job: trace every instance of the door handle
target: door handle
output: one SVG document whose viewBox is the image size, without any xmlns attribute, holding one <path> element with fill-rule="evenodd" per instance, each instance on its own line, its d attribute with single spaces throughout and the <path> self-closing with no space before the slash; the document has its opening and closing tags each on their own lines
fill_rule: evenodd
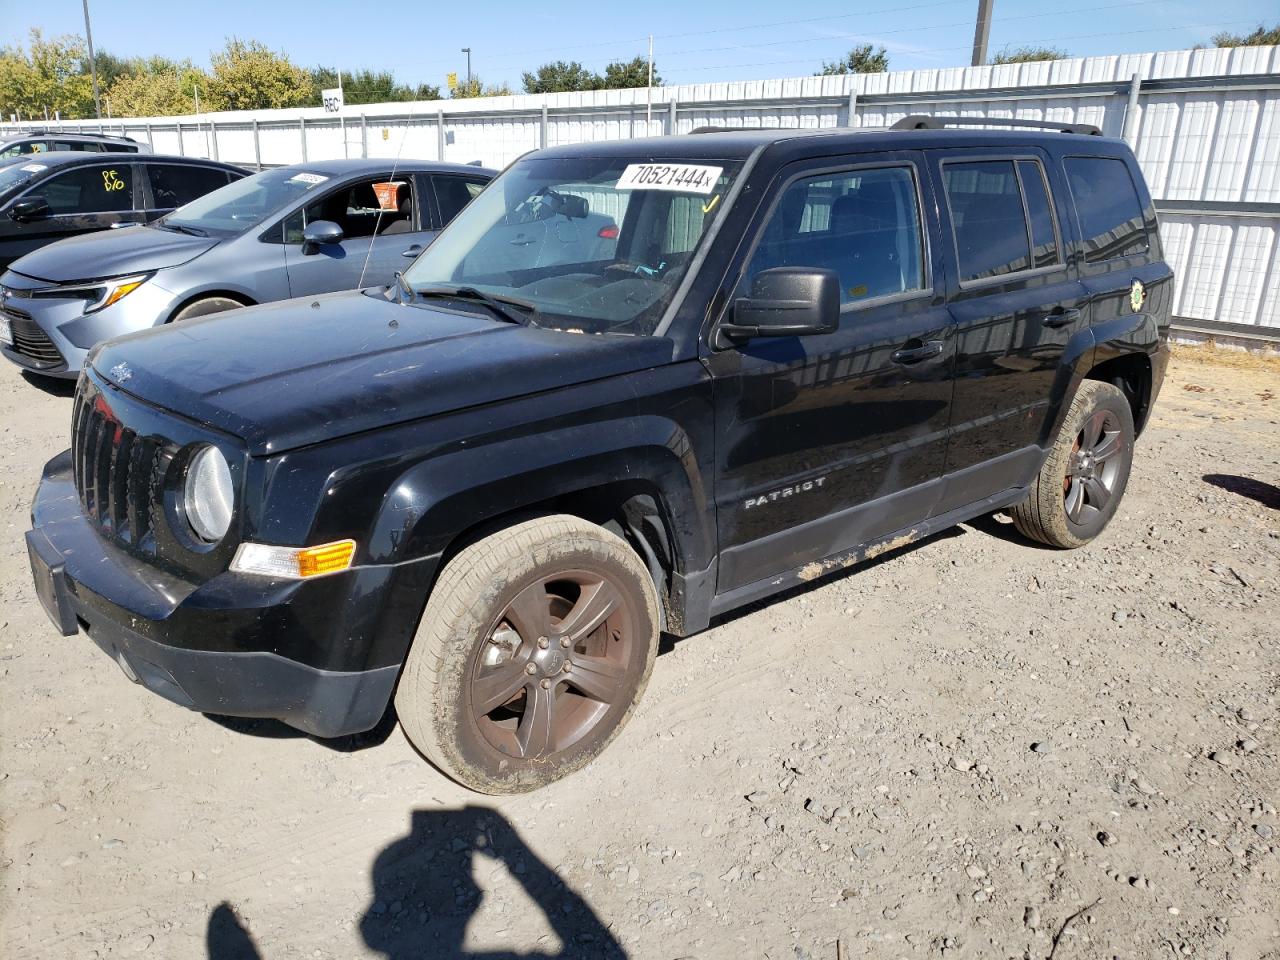
<svg viewBox="0 0 1280 960">
<path fill-rule="evenodd" d="M 944 348 L 942 341 L 938 340 L 924 341 L 920 346 L 907 347 L 894 351 L 891 357 L 892 361 L 899 364 L 910 364 L 941 355 Z"/>
<path fill-rule="evenodd" d="M 406 258 L 416 258 L 421 253 L 423 248 L 420 244 L 414 244 L 402 252 L 402 256 Z"/>
<path fill-rule="evenodd" d="M 1054 329 L 1066 326 L 1078 320 L 1081 315 L 1079 309 L 1073 308 L 1057 308 L 1042 318 L 1041 322 L 1043 326 Z"/>
<path fill-rule="evenodd" d="M 509 241 L 509 245 L 520 246 L 525 246 L 535 243 L 534 239 L 518 238 Z"/>
</svg>

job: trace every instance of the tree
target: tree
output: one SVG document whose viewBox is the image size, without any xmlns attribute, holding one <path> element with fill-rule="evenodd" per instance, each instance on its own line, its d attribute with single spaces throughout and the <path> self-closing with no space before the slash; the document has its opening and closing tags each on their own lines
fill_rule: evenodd
<svg viewBox="0 0 1280 960">
<path fill-rule="evenodd" d="M 1015 48 L 1006 48 L 990 58 L 989 63 L 993 65 L 1047 61 L 1065 59 L 1070 56 L 1067 51 L 1051 47 L 1024 46 Z"/>
<path fill-rule="evenodd" d="M 649 86 L 649 62 L 646 56 L 637 56 L 628 61 L 613 61 L 606 66 L 602 85 L 603 89 L 618 89 L 641 88 Z M 655 62 L 653 71 L 652 86 L 662 86 L 662 81 Z"/>
<path fill-rule="evenodd" d="M 440 88 L 429 84 L 408 85 L 397 83 L 391 71 L 376 71 L 363 69 L 342 74 L 342 85 L 345 104 L 362 104 L 424 100 L 437 100 L 441 98 Z M 309 71 L 316 98 L 311 105 L 320 105 L 320 90 L 339 87 L 337 72 L 330 67 L 316 66 Z"/>
<path fill-rule="evenodd" d="M 460 82 L 451 92 L 451 97 L 457 99 L 504 96 L 510 96 L 513 92 L 507 84 L 485 85 L 479 76 L 473 75 L 469 84 L 465 80 Z"/>
<path fill-rule="evenodd" d="M 7 120 L 9 113 L 19 113 L 25 118 L 42 118 L 46 108 L 52 118 L 56 111 L 64 118 L 85 118 L 95 116 L 91 79 L 80 71 L 85 49 L 79 37 L 68 35 L 46 40 L 39 29 L 31 29 L 27 48 L 7 47 L 0 50 L 0 116 Z"/>
<path fill-rule="evenodd" d="M 889 58 L 883 45 L 877 51 L 870 43 L 853 47 L 842 60 L 828 63 L 824 61 L 821 69 L 817 75 L 837 75 L 863 73 L 875 73 L 886 72 L 889 68 Z"/>
<path fill-rule="evenodd" d="M 272 51 L 258 41 L 242 41 L 233 37 L 227 41 L 225 50 L 211 57 L 212 72 L 208 82 L 207 100 L 209 110 L 248 110 L 302 106 L 315 102 L 315 93 L 311 78 L 305 70 L 292 63 L 285 54 Z"/>
<path fill-rule="evenodd" d="M 525 72 L 522 79 L 524 91 L 531 94 L 566 92 L 601 89 L 605 84 L 605 79 L 598 74 L 584 68 L 582 64 L 576 61 L 558 61 L 540 66 L 534 73 Z"/>
<path fill-rule="evenodd" d="M 1261 24 L 1252 33 L 1245 35 L 1237 35 L 1226 32 L 1221 32 L 1212 36 L 1211 41 L 1215 47 L 1232 47 L 1266 45 L 1280 45 L 1280 24 L 1269 28 Z"/>
<path fill-rule="evenodd" d="M 177 62 L 157 55 L 146 60 L 139 58 L 127 62 L 127 71 L 118 76 L 105 92 L 113 116 L 126 117 L 177 116 L 195 112 L 194 90 L 197 86 L 203 91 L 208 91 L 210 77 L 188 60 Z M 200 107 L 205 108 L 203 100 Z"/>
</svg>

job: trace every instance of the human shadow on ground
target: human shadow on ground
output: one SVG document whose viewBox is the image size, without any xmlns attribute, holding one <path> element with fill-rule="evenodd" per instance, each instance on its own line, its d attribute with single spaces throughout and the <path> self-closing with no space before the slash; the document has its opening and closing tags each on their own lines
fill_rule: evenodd
<svg viewBox="0 0 1280 960">
<path fill-rule="evenodd" d="M 1204 482 L 1240 496 L 1253 500 L 1267 508 L 1280 510 L 1280 488 L 1272 484 L 1254 479 L 1235 475 L 1209 474 L 1203 476 Z"/>
<path fill-rule="evenodd" d="M 559 877 L 521 838 L 511 823 L 495 809 L 469 805 L 460 809 L 417 810 L 412 813 L 409 833 L 382 850 L 373 863 L 373 898 L 358 924 L 365 945 L 391 960 L 557 960 L 625 960 L 628 955 L 585 899 Z M 487 895 L 473 874 L 485 862 L 501 864 L 542 914 L 559 944 L 514 945 L 511 949 L 472 949 L 466 945 L 467 928 Z M 207 940 L 209 960 L 266 960 L 228 903 L 222 903 L 210 915 Z"/>
</svg>

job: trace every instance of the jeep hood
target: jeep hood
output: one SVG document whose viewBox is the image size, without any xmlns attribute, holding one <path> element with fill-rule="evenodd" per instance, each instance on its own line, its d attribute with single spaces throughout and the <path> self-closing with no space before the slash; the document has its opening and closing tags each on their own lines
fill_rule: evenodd
<svg viewBox="0 0 1280 960">
<path fill-rule="evenodd" d="M 348 292 L 247 308 L 150 330 L 107 342 L 90 359 L 100 378 L 145 401 L 242 438 L 254 455 L 268 454 L 433 415 L 661 365 L 672 360 L 672 344 L 664 338 L 584 335 L 515 325 L 489 318 L 481 306 L 475 314 L 390 302 L 378 294 Z"/>
<path fill-rule="evenodd" d="M 206 252 L 220 241 L 215 238 L 197 237 L 147 226 L 133 226 L 70 237 L 37 249 L 11 264 L 10 269 L 32 279 L 54 283 L 90 280 L 149 272 L 182 264 Z"/>
</svg>

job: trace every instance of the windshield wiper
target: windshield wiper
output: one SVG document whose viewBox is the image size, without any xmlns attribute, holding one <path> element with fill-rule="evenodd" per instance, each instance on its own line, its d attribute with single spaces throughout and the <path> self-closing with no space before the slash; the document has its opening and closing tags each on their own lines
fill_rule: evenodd
<svg viewBox="0 0 1280 960">
<path fill-rule="evenodd" d="M 492 296 L 474 287 L 466 286 L 451 287 L 439 286 L 413 291 L 419 296 L 426 298 L 435 297 L 468 300 L 478 302 L 490 308 L 492 312 L 504 320 L 517 325 L 527 326 L 538 308 L 532 303 L 514 298 Z M 510 308 L 514 306 L 529 312 L 522 314 Z"/>
<path fill-rule="evenodd" d="M 164 220 L 160 220 L 156 225 L 164 229 L 183 233 L 184 234 L 197 237 L 208 237 L 208 232 L 202 229 L 171 222 Z"/>
</svg>

